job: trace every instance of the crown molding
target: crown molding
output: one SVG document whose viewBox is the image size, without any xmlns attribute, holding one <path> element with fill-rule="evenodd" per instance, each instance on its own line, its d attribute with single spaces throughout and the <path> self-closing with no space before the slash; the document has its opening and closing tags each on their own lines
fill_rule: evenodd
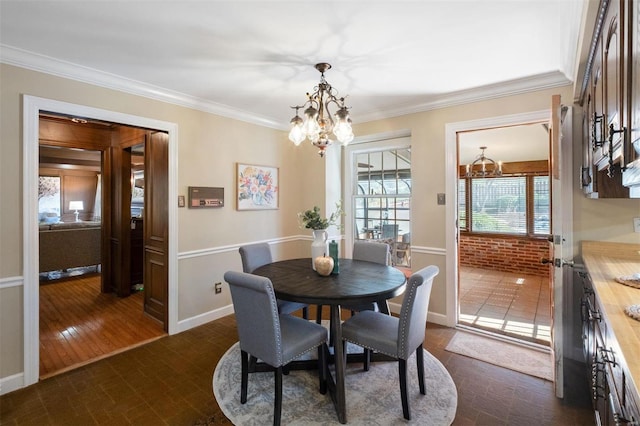
<svg viewBox="0 0 640 426">
<path fill-rule="evenodd" d="M 179 92 L 87 67 L 82 66 L 69 62 L 5 45 L 0 43 L 0 62 L 11 65 L 77 81 L 173 104 L 210 113 L 245 122 L 279 130 L 283 130 L 283 125 L 271 119 L 242 111 L 231 107 L 188 95 Z"/>
<path fill-rule="evenodd" d="M 0 43 L 0 62 L 10 65 L 90 84 L 185 107 L 277 130 L 286 130 L 289 123 L 280 123 L 268 118 L 196 97 L 102 71 L 5 45 Z M 453 106 L 568 85 L 573 83 L 561 71 L 547 73 L 446 94 L 426 97 L 426 101 L 419 104 L 406 105 L 380 111 L 358 113 L 358 123 L 385 119 Z"/>
<path fill-rule="evenodd" d="M 423 103 L 408 105 L 392 109 L 388 109 L 383 112 L 375 112 L 358 114 L 358 122 L 366 122 L 411 114 L 476 102 L 525 93 L 569 85 L 573 82 L 560 71 L 554 71 L 546 73 L 470 89 L 466 90 L 428 97 L 429 99 Z"/>
</svg>

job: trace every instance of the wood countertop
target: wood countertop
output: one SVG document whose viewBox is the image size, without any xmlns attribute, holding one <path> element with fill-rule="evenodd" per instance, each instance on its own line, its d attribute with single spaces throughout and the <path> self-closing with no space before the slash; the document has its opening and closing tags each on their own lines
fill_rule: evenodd
<svg viewBox="0 0 640 426">
<path fill-rule="evenodd" d="M 603 310 L 601 313 L 608 324 L 611 332 L 617 341 L 618 348 L 612 348 L 620 351 L 628 369 L 629 377 L 636 390 L 636 400 L 640 395 L 640 321 L 634 319 L 625 314 L 624 308 L 633 304 L 640 304 L 640 289 L 635 288 L 616 282 L 614 278 L 640 273 L 640 244 L 617 243 L 593 241 L 582 241 L 582 258 L 593 283 L 594 290 Z M 611 342 L 607 341 L 607 346 L 613 346 Z"/>
</svg>

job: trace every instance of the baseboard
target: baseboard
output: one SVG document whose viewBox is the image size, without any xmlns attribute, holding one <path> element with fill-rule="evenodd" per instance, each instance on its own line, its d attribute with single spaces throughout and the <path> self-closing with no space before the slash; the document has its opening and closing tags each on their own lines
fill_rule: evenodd
<svg viewBox="0 0 640 426">
<path fill-rule="evenodd" d="M 436 324 L 448 327 L 447 316 L 443 314 L 430 312 L 428 314 L 427 321 Z"/>
<path fill-rule="evenodd" d="M 24 387 L 24 373 L 20 373 L 14 375 L 5 377 L 0 379 L 0 396 L 14 391 Z"/>
<path fill-rule="evenodd" d="M 177 325 L 177 333 L 179 333 L 221 318 L 229 315 L 234 313 L 233 306 L 232 304 L 225 306 L 190 318 L 183 320 L 179 321 Z"/>
</svg>

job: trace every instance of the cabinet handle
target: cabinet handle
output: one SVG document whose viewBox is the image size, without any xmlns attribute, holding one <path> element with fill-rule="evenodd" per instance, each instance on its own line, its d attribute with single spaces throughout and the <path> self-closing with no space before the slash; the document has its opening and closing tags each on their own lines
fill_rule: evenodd
<svg viewBox="0 0 640 426">
<path fill-rule="evenodd" d="M 623 133 L 622 137 L 623 145 L 623 156 L 621 164 L 621 170 L 624 171 L 626 170 L 625 158 L 624 157 L 624 152 L 626 144 L 626 127 L 622 127 L 621 129 L 617 130 L 614 129 L 613 123 L 611 123 L 609 127 L 609 135 L 608 139 L 609 145 L 609 154 L 608 152 L 609 160 L 609 166 L 607 172 L 607 176 L 610 178 L 614 178 L 613 146 L 614 135 L 618 133 Z"/>
<path fill-rule="evenodd" d="M 598 351 L 600 351 L 601 358 L 603 363 L 607 363 L 611 364 L 615 367 L 617 364 L 615 358 L 615 353 L 613 349 L 612 348 L 608 349 L 607 349 L 603 347 L 598 347 Z"/>
<path fill-rule="evenodd" d="M 600 135 L 604 134 L 603 133 L 602 124 L 604 121 L 604 114 L 598 116 L 595 111 L 593 114 L 592 127 L 592 148 L 594 152 L 599 148 L 603 146 L 606 141 L 603 138 L 602 140 L 598 139 L 598 134 L 596 130 L 596 126 L 600 125 Z"/>
</svg>

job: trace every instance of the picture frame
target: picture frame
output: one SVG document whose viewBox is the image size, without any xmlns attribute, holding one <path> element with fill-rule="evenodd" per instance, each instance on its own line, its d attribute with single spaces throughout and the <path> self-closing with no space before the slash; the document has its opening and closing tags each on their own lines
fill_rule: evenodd
<svg viewBox="0 0 640 426">
<path fill-rule="evenodd" d="M 266 210 L 279 208 L 279 169 L 276 167 L 243 163 L 236 163 L 236 198 L 237 210 Z"/>
</svg>

